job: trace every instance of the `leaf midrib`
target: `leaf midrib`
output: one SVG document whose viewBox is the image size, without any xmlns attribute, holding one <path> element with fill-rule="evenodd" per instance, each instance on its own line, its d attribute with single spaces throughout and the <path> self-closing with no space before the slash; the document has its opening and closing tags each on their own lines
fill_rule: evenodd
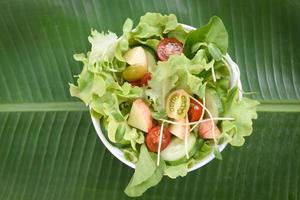
<svg viewBox="0 0 300 200">
<path fill-rule="evenodd" d="M 0 112 L 40 112 L 73 111 L 88 111 L 88 108 L 83 103 L 74 101 L 68 101 L 64 102 L 44 102 L 22 103 L 4 103 L 0 104 Z M 260 101 L 260 104 L 257 109 L 258 112 L 300 112 L 300 101 L 295 101 L 291 100 L 291 101 L 286 100 L 282 101 L 278 101 L 274 100 L 275 101 Z"/>
</svg>

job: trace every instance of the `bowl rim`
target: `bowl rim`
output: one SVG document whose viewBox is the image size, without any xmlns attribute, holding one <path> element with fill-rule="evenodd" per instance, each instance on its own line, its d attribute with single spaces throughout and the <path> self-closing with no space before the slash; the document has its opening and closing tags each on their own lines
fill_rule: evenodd
<svg viewBox="0 0 300 200">
<path fill-rule="evenodd" d="M 129 161 L 125 158 L 124 154 L 119 148 L 112 145 L 107 139 L 104 135 L 101 129 L 99 119 L 95 117 L 91 114 L 91 117 L 93 125 L 99 138 L 104 145 L 110 152 L 112 154 L 119 160 L 131 168 L 135 169 L 135 164 Z M 231 58 L 228 53 L 223 57 L 226 62 L 227 62 L 231 76 L 231 87 L 233 87 L 237 85 L 239 89 L 239 98 L 242 98 L 242 85 L 240 79 L 240 74 L 238 66 Z M 190 172 L 200 168 L 205 165 L 211 161 L 212 161 L 215 157 L 212 151 L 211 153 L 204 158 L 198 162 L 193 164 L 193 166 L 187 171 Z M 184 30 L 189 31 L 194 30 L 197 28 L 184 24 L 180 23 L 184 29 Z M 221 152 L 224 150 L 228 143 L 224 142 L 223 144 L 219 145 L 219 151 Z"/>
</svg>

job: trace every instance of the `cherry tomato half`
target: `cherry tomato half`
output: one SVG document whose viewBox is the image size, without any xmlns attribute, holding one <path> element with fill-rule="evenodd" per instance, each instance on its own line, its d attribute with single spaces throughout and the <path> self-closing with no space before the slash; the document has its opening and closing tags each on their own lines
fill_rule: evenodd
<svg viewBox="0 0 300 200">
<path fill-rule="evenodd" d="M 147 72 L 149 73 L 147 73 L 141 78 L 140 82 L 140 86 L 147 86 L 148 85 L 148 81 L 151 80 L 152 76 L 151 78 L 151 73 Z"/>
<path fill-rule="evenodd" d="M 188 115 L 189 119 L 190 122 L 194 122 L 199 120 L 203 112 L 203 107 L 198 103 L 192 99 L 190 99 L 190 107 L 188 111 Z M 199 99 L 197 100 L 201 103 L 203 103 L 201 99 Z"/>
<path fill-rule="evenodd" d="M 176 90 L 170 94 L 169 95 L 167 99 L 166 106 L 166 112 L 168 116 L 169 117 L 175 119 L 184 119 L 189 109 L 190 105 L 190 99 L 188 95 L 183 89 L 178 89 L 180 90 Z"/>
<path fill-rule="evenodd" d="M 147 133 L 146 140 L 146 144 L 149 150 L 149 151 L 154 152 L 158 152 L 159 140 L 160 136 L 160 132 L 161 126 L 157 126 L 153 128 Z M 171 134 L 167 128 L 164 128 L 163 131 L 162 136 L 161 151 L 166 148 L 169 144 L 171 139 Z"/>
<path fill-rule="evenodd" d="M 181 42 L 174 38 L 163 38 L 159 43 L 157 49 L 157 54 L 160 60 L 164 61 L 168 60 L 169 56 L 174 54 L 178 54 L 178 55 L 182 53 L 183 51 L 183 45 Z"/>
</svg>

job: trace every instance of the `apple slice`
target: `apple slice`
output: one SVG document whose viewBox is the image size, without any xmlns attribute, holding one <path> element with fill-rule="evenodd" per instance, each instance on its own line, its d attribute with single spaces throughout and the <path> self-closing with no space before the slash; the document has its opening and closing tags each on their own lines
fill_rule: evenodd
<svg viewBox="0 0 300 200">
<path fill-rule="evenodd" d="M 190 127 L 189 125 L 172 124 L 171 126 L 170 124 L 169 130 L 172 134 L 179 138 L 183 140 L 185 139 L 185 137 L 186 131 L 189 135 Z M 186 123 L 185 119 L 180 119 L 176 120 L 176 122 L 181 123 Z"/>
<path fill-rule="evenodd" d="M 136 65 L 143 66 L 147 68 L 147 56 L 145 50 L 141 47 L 134 47 L 125 53 L 124 57 L 126 62 L 130 65 Z"/>
<path fill-rule="evenodd" d="M 214 125 L 215 130 L 214 131 L 214 135 L 213 134 L 212 127 L 212 123 L 215 123 L 211 120 L 209 121 L 205 121 L 200 124 L 199 129 L 199 136 L 204 139 L 214 139 L 214 137 L 215 135 L 215 138 L 218 138 L 220 135 L 221 134 L 220 131 L 216 125 Z"/>
<path fill-rule="evenodd" d="M 148 132 L 153 126 L 153 122 L 150 109 L 149 108 L 144 102 L 143 100 L 139 99 L 138 99 L 133 102 L 129 116 L 128 123 L 129 125 L 145 132 Z"/>
<path fill-rule="evenodd" d="M 135 47 L 126 52 L 124 56 L 125 60 L 129 65 L 123 72 L 122 75 L 124 79 L 131 82 L 132 81 L 136 81 L 142 78 L 148 71 L 148 59 L 149 59 L 145 50 L 141 47 Z"/>
</svg>

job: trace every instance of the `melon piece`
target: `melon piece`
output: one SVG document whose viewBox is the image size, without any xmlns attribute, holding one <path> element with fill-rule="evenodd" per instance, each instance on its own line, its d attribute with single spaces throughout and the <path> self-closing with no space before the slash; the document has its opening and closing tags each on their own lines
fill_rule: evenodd
<svg viewBox="0 0 300 200">
<path fill-rule="evenodd" d="M 153 126 L 153 121 L 150 109 L 149 108 L 142 99 L 138 99 L 133 102 L 129 116 L 128 120 L 128 124 L 133 127 L 143 131 L 146 132 L 148 132 Z"/>
</svg>

